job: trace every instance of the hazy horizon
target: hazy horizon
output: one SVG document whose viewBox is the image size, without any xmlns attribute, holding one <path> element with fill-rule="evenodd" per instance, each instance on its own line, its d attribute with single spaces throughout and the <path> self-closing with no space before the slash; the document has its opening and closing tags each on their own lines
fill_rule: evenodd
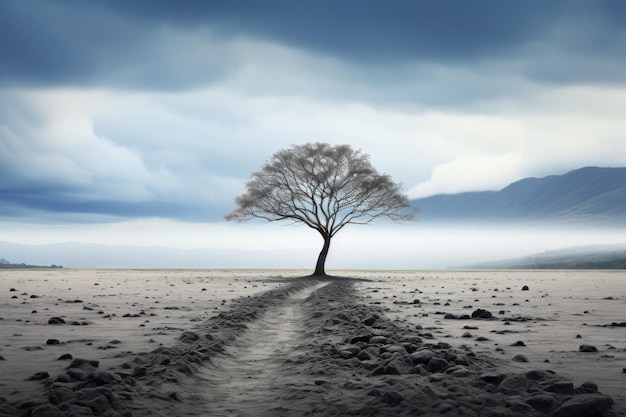
<svg viewBox="0 0 626 417">
<path fill-rule="evenodd" d="M 56 229 L 48 235 L 39 233 L 36 240 L 26 234 L 9 239 L 0 239 L 0 257 L 12 262 L 44 265 L 59 264 L 67 267 L 86 268 L 246 268 L 311 269 L 323 242 L 316 232 L 305 228 L 265 224 L 243 226 L 198 224 L 194 225 L 182 225 L 160 222 L 148 236 L 130 233 L 135 238 L 125 239 L 129 232 L 146 227 L 146 223 L 137 224 L 127 223 L 117 226 L 126 230 L 124 235 L 107 225 L 108 232 L 95 239 L 93 230 L 84 230 L 82 234 L 75 232 L 64 241 Z M 327 263 L 328 269 L 444 269 L 525 256 L 548 251 L 587 245 L 625 244 L 624 230 L 592 227 L 580 228 L 549 226 L 494 226 L 426 225 L 417 223 L 412 225 L 376 225 L 346 228 L 333 241 Z M 20 248 L 12 248 L 13 253 L 7 253 L 5 242 L 27 246 Z M 159 230 L 163 237 L 157 238 Z"/>
</svg>

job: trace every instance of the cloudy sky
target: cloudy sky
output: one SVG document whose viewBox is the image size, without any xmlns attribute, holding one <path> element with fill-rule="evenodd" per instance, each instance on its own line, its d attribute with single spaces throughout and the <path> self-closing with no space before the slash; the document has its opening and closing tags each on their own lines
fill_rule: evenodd
<svg viewBox="0 0 626 417">
<path fill-rule="evenodd" d="M 375 166 L 403 184 L 410 197 L 475 190 L 496 190 L 522 177 L 558 174 L 584 166 L 626 166 L 626 3 L 620 0 L 428 1 L 335 1 L 251 0 L 219 1 L 115 0 L 98 2 L 81 0 L 27 1 L 0 0 L 0 212 L 1 240 L 33 244 L 67 240 L 167 244 L 195 247 L 214 247 L 244 232 L 221 223 L 249 176 L 272 153 L 290 145 L 313 141 L 347 143 L 368 153 Z"/>
</svg>

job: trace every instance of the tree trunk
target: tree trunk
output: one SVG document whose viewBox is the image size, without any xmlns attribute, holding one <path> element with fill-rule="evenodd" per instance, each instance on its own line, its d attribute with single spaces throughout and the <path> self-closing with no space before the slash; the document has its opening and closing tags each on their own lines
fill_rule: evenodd
<svg viewBox="0 0 626 417">
<path fill-rule="evenodd" d="M 318 258 L 314 274 L 312 275 L 321 276 L 326 276 L 325 269 L 325 264 L 326 260 L 329 250 L 331 240 L 331 236 L 323 236 L 324 240 L 324 244 L 322 249 L 318 257 Z"/>
</svg>

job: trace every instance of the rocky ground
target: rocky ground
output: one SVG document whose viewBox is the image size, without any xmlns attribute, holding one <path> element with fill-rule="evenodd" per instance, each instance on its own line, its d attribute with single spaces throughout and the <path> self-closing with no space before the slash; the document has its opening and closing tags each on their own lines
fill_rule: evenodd
<svg viewBox="0 0 626 417">
<path fill-rule="evenodd" d="M 67 361 L 67 367 L 58 375 L 36 374 L 31 377 L 42 381 L 42 395 L 15 402 L 0 398 L 0 416 L 54 417 L 59 416 L 211 416 L 215 415 L 320 416 L 362 415 L 369 416 L 423 415 L 460 416 L 539 416 L 572 417 L 616 416 L 611 399 L 601 393 L 592 381 L 577 386 L 548 369 L 539 369 L 520 373 L 502 372 L 491 358 L 472 352 L 469 347 L 459 348 L 424 337 L 419 328 L 388 318 L 383 308 L 367 302 L 355 288 L 354 280 L 342 278 L 326 279 L 301 278 L 286 280 L 279 288 L 237 299 L 227 309 L 179 335 L 176 343 L 141 354 L 126 353 L 121 366 L 102 369 L 98 358 L 73 358 L 69 355 L 61 359 Z"/>
</svg>

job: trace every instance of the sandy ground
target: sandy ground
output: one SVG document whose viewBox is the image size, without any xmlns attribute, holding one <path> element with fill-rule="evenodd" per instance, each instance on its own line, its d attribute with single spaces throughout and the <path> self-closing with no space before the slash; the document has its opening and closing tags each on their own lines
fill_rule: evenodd
<svg viewBox="0 0 626 417">
<path fill-rule="evenodd" d="M 332 271 L 335 275 L 363 280 L 299 280 L 307 271 L 259 270 L 69 270 L 0 270 L 0 415 L 181 415 L 505 415 L 626 415 L 626 372 L 626 326 L 611 325 L 626 322 L 626 273 L 605 271 Z M 426 350 L 447 363 L 441 369 L 420 362 Z M 98 362 L 96 368 L 58 358 L 65 354 Z M 460 319 L 479 309 L 493 313 L 490 319 Z M 505 387 L 513 375 L 525 375 L 520 387 Z M 614 399 L 611 409 L 597 391 L 587 381 L 594 381 L 601 393 Z M 598 352 L 579 352 L 580 345 L 594 346 Z M 65 323 L 50 324 L 58 317 Z M 544 375 L 534 370 L 555 371 Z"/>
</svg>

